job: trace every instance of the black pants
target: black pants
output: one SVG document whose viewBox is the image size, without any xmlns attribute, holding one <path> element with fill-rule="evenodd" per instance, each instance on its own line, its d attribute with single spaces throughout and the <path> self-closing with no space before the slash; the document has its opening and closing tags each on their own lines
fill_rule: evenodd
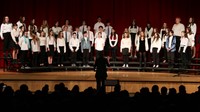
<svg viewBox="0 0 200 112">
<path fill-rule="evenodd" d="M 187 68 L 187 58 L 186 53 L 183 52 L 184 47 L 181 47 L 180 51 L 181 61 L 181 68 Z"/>
<path fill-rule="evenodd" d="M 130 33 L 131 37 L 132 45 L 134 48 L 135 44 L 135 39 L 136 33 Z"/>
<path fill-rule="evenodd" d="M 175 57 L 178 59 L 180 57 L 178 51 L 178 50 L 180 46 L 180 39 L 181 37 L 180 36 L 176 36 L 176 46 Z"/>
<path fill-rule="evenodd" d="M 139 52 L 139 54 L 140 60 L 139 58 L 140 63 L 140 67 L 142 67 L 142 59 L 144 62 L 144 67 L 146 67 L 146 52 Z"/>
<path fill-rule="evenodd" d="M 72 64 L 76 64 L 77 56 L 77 52 L 75 51 L 76 49 L 76 47 L 73 47 L 73 51 L 75 52 L 71 52 L 71 62 Z"/>
<path fill-rule="evenodd" d="M 109 48 L 110 46 L 109 41 L 109 37 L 107 37 L 105 42 L 104 51 L 104 56 L 108 56 L 109 54 Z"/>
<path fill-rule="evenodd" d="M 26 51 L 21 51 L 21 62 L 22 66 L 25 66 L 27 63 L 28 55 L 27 57 L 28 51 L 29 50 L 24 50 Z"/>
<path fill-rule="evenodd" d="M 3 49 L 4 53 L 5 53 L 10 50 L 10 45 L 12 37 L 11 38 L 11 33 L 9 32 L 7 33 L 3 33 L 4 40 L 3 41 Z"/>
<path fill-rule="evenodd" d="M 94 46 L 91 46 L 90 59 L 90 61 L 93 61 L 94 59 Z M 90 42 L 91 44 L 93 43 L 91 42 Z"/>
<path fill-rule="evenodd" d="M 111 49 L 111 54 L 113 62 L 114 61 L 116 61 L 116 55 L 117 47 L 116 46 L 114 47 L 109 48 Z"/>
<path fill-rule="evenodd" d="M 64 47 L 59 47 L 60 51 L 61 52 L 57 55 L 59 56 L 58 59 L 58 64 L 63 64 L 64 60 Z"/>
<path fill-rule="evenodd" d="M 132 42 L 132 52 L 135 53 L 135 36 L 136 36 L 136 33 L 130 33 L 131 36 L 131 42 Z M 133 55 L 136 55 L 136 54 L 133 54 Z M 132 53 L 131 53 L 132 54 Z"/>
<path fill-rule="evenodd" d="M 98 59 L 98 58 L 103 56 L 103 51 L 100 51 L 96 50 L 96 59 Z"/>
<path fill-rule="evenodd" d="M 189 66 L 190 62 L 191 64 L 192 56 L 192 51 L 191 46 L 188 46 L 186 50 L 186 58 Z"/>
<path fill-rule="evenodd" d="M 153 48 L 153 64 L 155 65 L 159 65 L 159 53 L 157 53 L 158 48 Z"/>
<path fill-rule="evenodd" d="M 89 49 L 83 49 L 83 65 L 88 65 L 89 57 Z"/>
<path fill-rule="evenodd" d="M 165 47 L 161 48 L 162 53 L 161 54 L 161 58 L 163 58 L 163 60 L 167 60 L 167 50 L 165 46 L 166 44 L 166 42 L 164 42 L 164 46 Z"/>
<path fill-rule="evenodd" d="M 32 56 L 32 50 L 31 49 L 32 49 L 31 43 L 32 39 L 29 39 L 30 47 L 28 52 L 28 57 L 29 57 L 29 59 L 32 59 L 34 57 Z M 45 49 L 45 52 L 46 52 L 46 49 Z M 32 64 L 30 63 L 30 64 Z M 30 61 L 31 62 L 31 61 Z"/>
<path fill-rule="evenodd" d="M 32 65 L 33 67 L 37 67 L 38 65 L 38 59 L 39 53 L 37 52 L 33 52 L 33 53 L 32 57 L 33 55 L 32 61 Z"/>
<path fill-rule="evenodd" d="M 152 61 L 152 57 L 153 59 L 152 54 L 151 52 L 150 54 L 150 50 L 149 50 L 146 55 L 147 55 L 146 58 L 147 56 L 147 61 Z M 151 48 L 151 39 L 152 38 L 148 39 L 148 45 L 149 47 L 147 48 Z"/>
<path fill-rule="evenodd" d="M 44 46 L 40 46 L 40 52 L 41 50 L 40 55 L 40 64 L 43 63 L 45 63 L 45 59 L 46 51 L 46 47 Z"/>
<path fill-rule="evenodd" d="M 123 63 L 127 65 L 129 60 L 129 55 L 123 55 Z"/>
<path fill-rule="evenodd" d="M 168 66 L 169 68 L 173 68 L 174 64 L 174 58 L 175 52 L 167 52 L 168 62 Z"/>
<path fill-rule="evenodd" d="M 82 61 L 83 54 L 81 52 L 81 45 L 80 43 L 79 48 L 77 52 L 77 59 L 78 61 Z"/>
<path fill-rule="evenodd" d="M 69 59 L 70 57 L 70 52 L 71 52 L 69 47 L 69 43 L 67 41 L 66 46 L 66 55 L 65 60 L 67 61 L 71 59 Z"/>
<path fill-rule="evenodd" d="M 101 88 L 105 93 L 105 80 L 100 79 L 96 78 L 96 82 L 97 90 L 99 91 Z"/>
</svg>

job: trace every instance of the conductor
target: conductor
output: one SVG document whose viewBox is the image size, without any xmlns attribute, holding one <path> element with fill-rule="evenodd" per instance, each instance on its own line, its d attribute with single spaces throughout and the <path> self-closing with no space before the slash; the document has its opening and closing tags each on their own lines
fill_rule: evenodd
<svg viewBox="0 0 200 112">
<path fill-rule="evenodd" d="M 96 59 L 94 66 L 94 70 L 96 71 L 95 78 L 96 78 L 97 90 L 100 90 L 101 87 L 104 91 L 105 93 L 105 82 L 107 78 L 107 67 L 110 67 L 110 65 L 107 59 L 102 56 L 100 56 L 100 57 Z"/>
</svg>

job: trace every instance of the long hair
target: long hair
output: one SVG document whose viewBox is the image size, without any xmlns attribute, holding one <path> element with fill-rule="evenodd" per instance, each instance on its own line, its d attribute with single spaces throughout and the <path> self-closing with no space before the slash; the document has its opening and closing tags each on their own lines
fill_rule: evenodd
<svg viewBox="0 0 200 112">
<path fill-rule="evenodd" d="M 140 36 L 140 40 L 142 36 L 145 40 L 145 35 L 144 31 L 140 31 L 139 38 Z"/>
<path fill-rule="evenodd" d="M 43 30 L 46 26 L 48 28 L 49 27 L 48 24 L 47 20 L 43 20 L 42 25 L 41 26 Z"/>
<path fill-rule="evenodd" d="M 124 32 L 123 37 L 121 38 L 125 38 L 125 34 L 127 34 L 127 38 L 129 38 L 129 34 L 130 36 L 129 32 Z"/>
<path fill-rule="evenodd" d="M 189 17 L 192 19 L 192 22 L 189 22 L 189 26 L 192 25 L 194 25 L 194 18 L 193 17 Z"/>
<path fill-rule="evenodd" d="M 135 19 L 132 21 L 131 28 L 137 28 L 137 25 Z M 135 24 L 133 26 L 133 21 Z"/>
<path fill-rule="evenodd" d="M 186 29 L 186 33 L 190 35 L 193 34 L 194 34 L 191 29 L 192 28 L 188 27 Z M 188 31 L 187 32 L 187 30 L 188 30 Z"/>
<path fill-rule="evenodd" d="M 32 22 L 36 20 L 34 19 L 32 19 L 30 23 L 30 26 L 34 26 L 36 24 Z"/>
<path fill-rule="evenodd" d="M 5 24 L 6 23 L 5 19 L 8 18 L 9 19 L 8 15 L 7 17 L 6 15 L 3 19 L 3 23 Z"/>
<path fill-rule="evenodd" d="M 159 34 L 160 33 L 155 33 L 153 36 L 153 41 L 158 41 L 160 37 Z M 155 36 L 156 35 L 158 36 Z"/>
<path fill-rule="evenodd" d="M 165 33 L 161 35 L 160 34 L 161 38 L 162 41 L 165 36 L 169 36 L 169 32 L 174 30 L 170 30 L 169 28 L 166 28 Z"/>
<path fill-rule="evenodd" d="M 65 37 L 61 34 L 64 32 L 60 31 L 58 34 L 58 38 L 63 38 Z"/>
<path fill-rule="evenodd" d="M 114 29 L 113 28 L 114 32 L 113 34 L 111 31 L 111 34 L 109 38 L 111 39 L 112 36 L 114 36 L 114 41 L 116 38 L 116 33 Z"/>
<path fill-rule="evenodd" d="M 39 39 L 36 34 L 32 34 L 32 39 L 35 45 L 36 43 L 37 42 L 39 41 Z"/>
<path fill-rule="evenodd" d="M 51 32 L 53 32 L 53 30 L 51 28 L 49 31 L 48 38 L 51 39 L 51 37 L 54 41 L 55 39 L 55 37 L 53 33 L 52 34 L 51 36 Z"/>
<path fill-rule="evenodd" d="M 151 36 L 154 36 L 156 32 L 157 33 L 158 33 L 158 29 L 156 28 L 154 28 Z"/>
</svg>

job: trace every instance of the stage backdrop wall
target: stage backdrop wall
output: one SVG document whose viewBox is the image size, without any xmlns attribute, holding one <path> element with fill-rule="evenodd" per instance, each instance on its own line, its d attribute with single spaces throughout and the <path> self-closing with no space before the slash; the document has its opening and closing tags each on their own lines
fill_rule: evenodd
<svg viewBox="0 0 200 112">
<path fill-rule="evenodd" d="M 170 29 L 174 23 L 175 17 L 180 16 L 183 24 L 187 25 L 189 16 L 194 17 L 198 27 L 200 18 L 198 11 L 199 11 L 199 2 L 195 0 L 2 0 L 0 8 L 0 17 L 3 21 L 4 16 L 10 16 L 10 22 L 15 23 L 17 22 L 20 16 L 25 16 L 27 26 L 32 18 L 36 19 L 36 24 L 40 27 L 42 20 L 46 19 L 51 27 L 58 20 L 62 26 L 67 18 L 70 20 L 70 23 L 73 27 L 81 25 L 82 20 L 86 20 L 87 24 L 93 27 L 95 23 L 98 16 L 102 16 L 102 21 L 105 22 L 108 18 L 111 22 L 111 25 L 115 28 L 120 37 L 124 29 L 130 25 L 133 19 L 136 19 L 137 24 L 144 29 L 145 25 L 146 25 L 147 21 L 150 21 L 153 27 L 156 27 L 160 29 L 163 23 L 164 22 L 168 23 Z M 197 35 L 200 31 L 199 29 Z M 2 47 L 2 40 L 1 45 Z"/>
</svg>

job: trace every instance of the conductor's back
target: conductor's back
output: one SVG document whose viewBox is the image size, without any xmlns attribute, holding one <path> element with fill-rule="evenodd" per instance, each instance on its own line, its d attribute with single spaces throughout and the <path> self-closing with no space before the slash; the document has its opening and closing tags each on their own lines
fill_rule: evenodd
<svg viewBox="0 0 200 112">
<path fill-rule="evenodd" d="M 97 89 L 99 89 L 102 85 L 104 88 L 104 84 L 107 77 L 107 67 L 109 67 L 110 66 L 108 60 L 102 56 L 98 58 L 97 58 L 94 65 L 94 70 L 96 70 L 95 79 L 96 77 L 97 85 Z"/>
</svg>

